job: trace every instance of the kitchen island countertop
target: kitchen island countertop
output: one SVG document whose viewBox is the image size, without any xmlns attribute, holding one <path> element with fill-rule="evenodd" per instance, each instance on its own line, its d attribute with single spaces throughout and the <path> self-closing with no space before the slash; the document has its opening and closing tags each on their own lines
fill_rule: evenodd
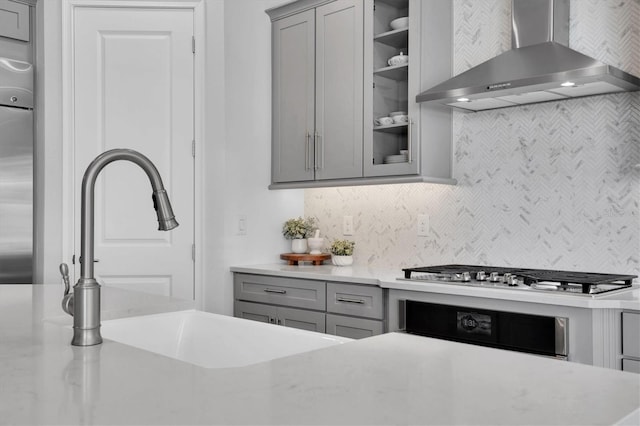
<svg viewBox="0 0 640 426">
<path fill-rule="evenodd" d="M 70 318 L 56 316 L 60 297 L 59 286 L 5 285 L 0 290 L 0 424 L 407 424 L 613 424 L 626 417 L 622 424 L 637 424 L 640 401 L 640 375 L 554 360 L 523 354 L 397 333 L 392 333 L 240 368 L 206 369 L 105 339 L 102 345 L 82 348 L 71 346 Z M 150 297 L 105 291 L 103 309 L 106 316 L 112 317 L 188 308 L 188 302 L 163 302 L 159 296 Z"/>
<path fill-rule="evenodd" d="M 596 309 L 620 309 L 640 311 L 640 286 L 634 285 L 633 289 L 595 296 L 583 295 L 569 295 L 538 291 L 470 287 L 463 285 L 454 285 L 446 283 L 409 281 L 399 279 L 402 275 L 402 270 L 378 269 L 360 266 L 340 267 L 329 265 L 317 265 L 303 264 L 298 266 L 274 263 L 274 264 L 235 266 L 231 268 L 231 272 L 268 275 L 295 278 L 333 281 L 374 285 L 388 289 L 403 290 L 504 300 Z"/>
</svg>

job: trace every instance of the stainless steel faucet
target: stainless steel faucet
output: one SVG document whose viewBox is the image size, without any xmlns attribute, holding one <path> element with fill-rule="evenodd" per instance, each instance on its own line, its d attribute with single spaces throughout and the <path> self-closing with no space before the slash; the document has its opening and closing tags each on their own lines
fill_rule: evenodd
<svg viewBox="0 0 640 426">
<path fill-rule="evenodd" d="M 81 255 L 79 260 L 81 267 L 81 276 L 73 289 L 73 293 L 69 293 L 68 266 L 64 263 L 59 266 L 65 283 L 65 291 L 62 303 L 63 310 L 73 317 L 73 326 L 74 334 L 71 344 L 77 346 L 90 346 L 102 343 L 102 338 L 100 332 L 100 286 L 94 277 L 94 188 L 97 177 L 101 171 L 107 164 L 119 160 L 128 160 L 140 166 L 145 172 L 150 180 L 153 191 L 152 197 L 158 220 L 159 230 L 168 231 L 177 227 L 178 223 L 175 219 L 170 202 L 156 167 L 148 158 L 136 151 L 127 149 L 115 149 L 105 152 L 95 158 L 85 171 L 82 183 L 81 196 Z"/>
</svg>

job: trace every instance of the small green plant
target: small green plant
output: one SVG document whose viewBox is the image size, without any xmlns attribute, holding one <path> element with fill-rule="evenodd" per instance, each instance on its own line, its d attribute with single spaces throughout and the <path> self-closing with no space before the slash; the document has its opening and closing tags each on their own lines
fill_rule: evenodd
<svg viewBox="0 0 640 426">
<path fill-rule="evenodd" d="M 306 238 L 311 235 L 315 225 L 315 218 L 305 218 L 299 217 L 296 219 L 290 219 L 285 222 L 283 226 L 282 233 L 285 238 L 289 240 L 298 239 L 302 239 Z"/>
<path fill-rule="evenodd" d="M 349 256 L 353 255 L 355 243 L 354 241 L 344 240 L 334 240 L 330 247 L 330 251 L 333 255 L 342 256 Z"/>
</svg>

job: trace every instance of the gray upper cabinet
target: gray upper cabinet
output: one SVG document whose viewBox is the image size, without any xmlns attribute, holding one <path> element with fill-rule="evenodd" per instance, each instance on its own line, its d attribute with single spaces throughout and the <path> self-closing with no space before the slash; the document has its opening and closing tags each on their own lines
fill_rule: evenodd
<svg viewBox="0 0 640 426">
<path fill-rule="evenodd" d="M 362 101 L 363 67 L 363 12 L 361 0 L 339 0 L 331 2 L 319 2 L 314 8 L 312 2 L 299 2 L 302 9 L 291 14 L 290 5 L 268 11 L 272 18 L 273 68 L 272 166 L 272 184 L 362 177 L 363 120 Z"/>
<path fill-rule="evenodd" d="M 365 177 L 388 177 L 393 180 L 455 184 L 452 174 L 452 153 L 451 112 L 443 108 L 426 107 L 415 102 L 415 96 L 423 90 L 449 78 L 451 74 L 452 40 L 451 24 L 452 16 L 450 0 L 367 0 L 371 5 L 372 13 L 365 13 L 365 49 L 364 136 L 364 171 Z M 407 123 L 377 124 L 375 120 L 397 111 L 407 112 L 408 118 Z M 390 58 L 400 54 L 408 56 L 408 63 L 403 65 L 389 64 Z M 390 22 L 401 17 L 408 17 L 408 27 L 392 28 Z M 406 161 L 397 158 L 406 152 Z"/>
<path fill-rule="evenodd" d="M 452 174 L 452 114 L 449 108 L 426 106 L 414 102 L 417 94 L 451 76 L 452 39 L 451 0 L 299 0 L 267 11 L 272 21 L 273 35 L 272 183 L 270 189 L 394 183 L 425 182 L 455 184 Z M 375 123 L 376 118 L 405 110 L 409 119 L 405 122 L 381 125 Z M 399 17 L 408 17 L 408 27 L 391 29 L 390 22 Z M 388 64 L 389 58 L 401 54 L 410 56 L 407 64 Z M 406 152 L 406 162 L 398 159 Z"/>
<path fill-rule="evenodd" d="M 305 181 L 314 180 L 314 171 L 310 158 L 312 151 L 311 147 L 312 137 L 315 127 L 315 77 L 315 10 L 309 10 L 274 22 L 272 29 L 273 47 L 273 95 L 272 138 L 272 182 Z"/>
</svg>

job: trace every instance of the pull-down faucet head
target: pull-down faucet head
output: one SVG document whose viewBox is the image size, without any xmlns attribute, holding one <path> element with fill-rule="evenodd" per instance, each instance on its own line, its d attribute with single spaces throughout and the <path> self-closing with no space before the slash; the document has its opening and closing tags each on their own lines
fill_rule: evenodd
<svg viewBox="0 0 640 426">
<path fill-rule="evenodd" d="M 160 190 L 154 191 L 152 197 L 158 220 L 158 230 L 165 231 L 171 230 L 180 225 L 176 222 L 168 196 L 165 190 Z"/>
</svg>

